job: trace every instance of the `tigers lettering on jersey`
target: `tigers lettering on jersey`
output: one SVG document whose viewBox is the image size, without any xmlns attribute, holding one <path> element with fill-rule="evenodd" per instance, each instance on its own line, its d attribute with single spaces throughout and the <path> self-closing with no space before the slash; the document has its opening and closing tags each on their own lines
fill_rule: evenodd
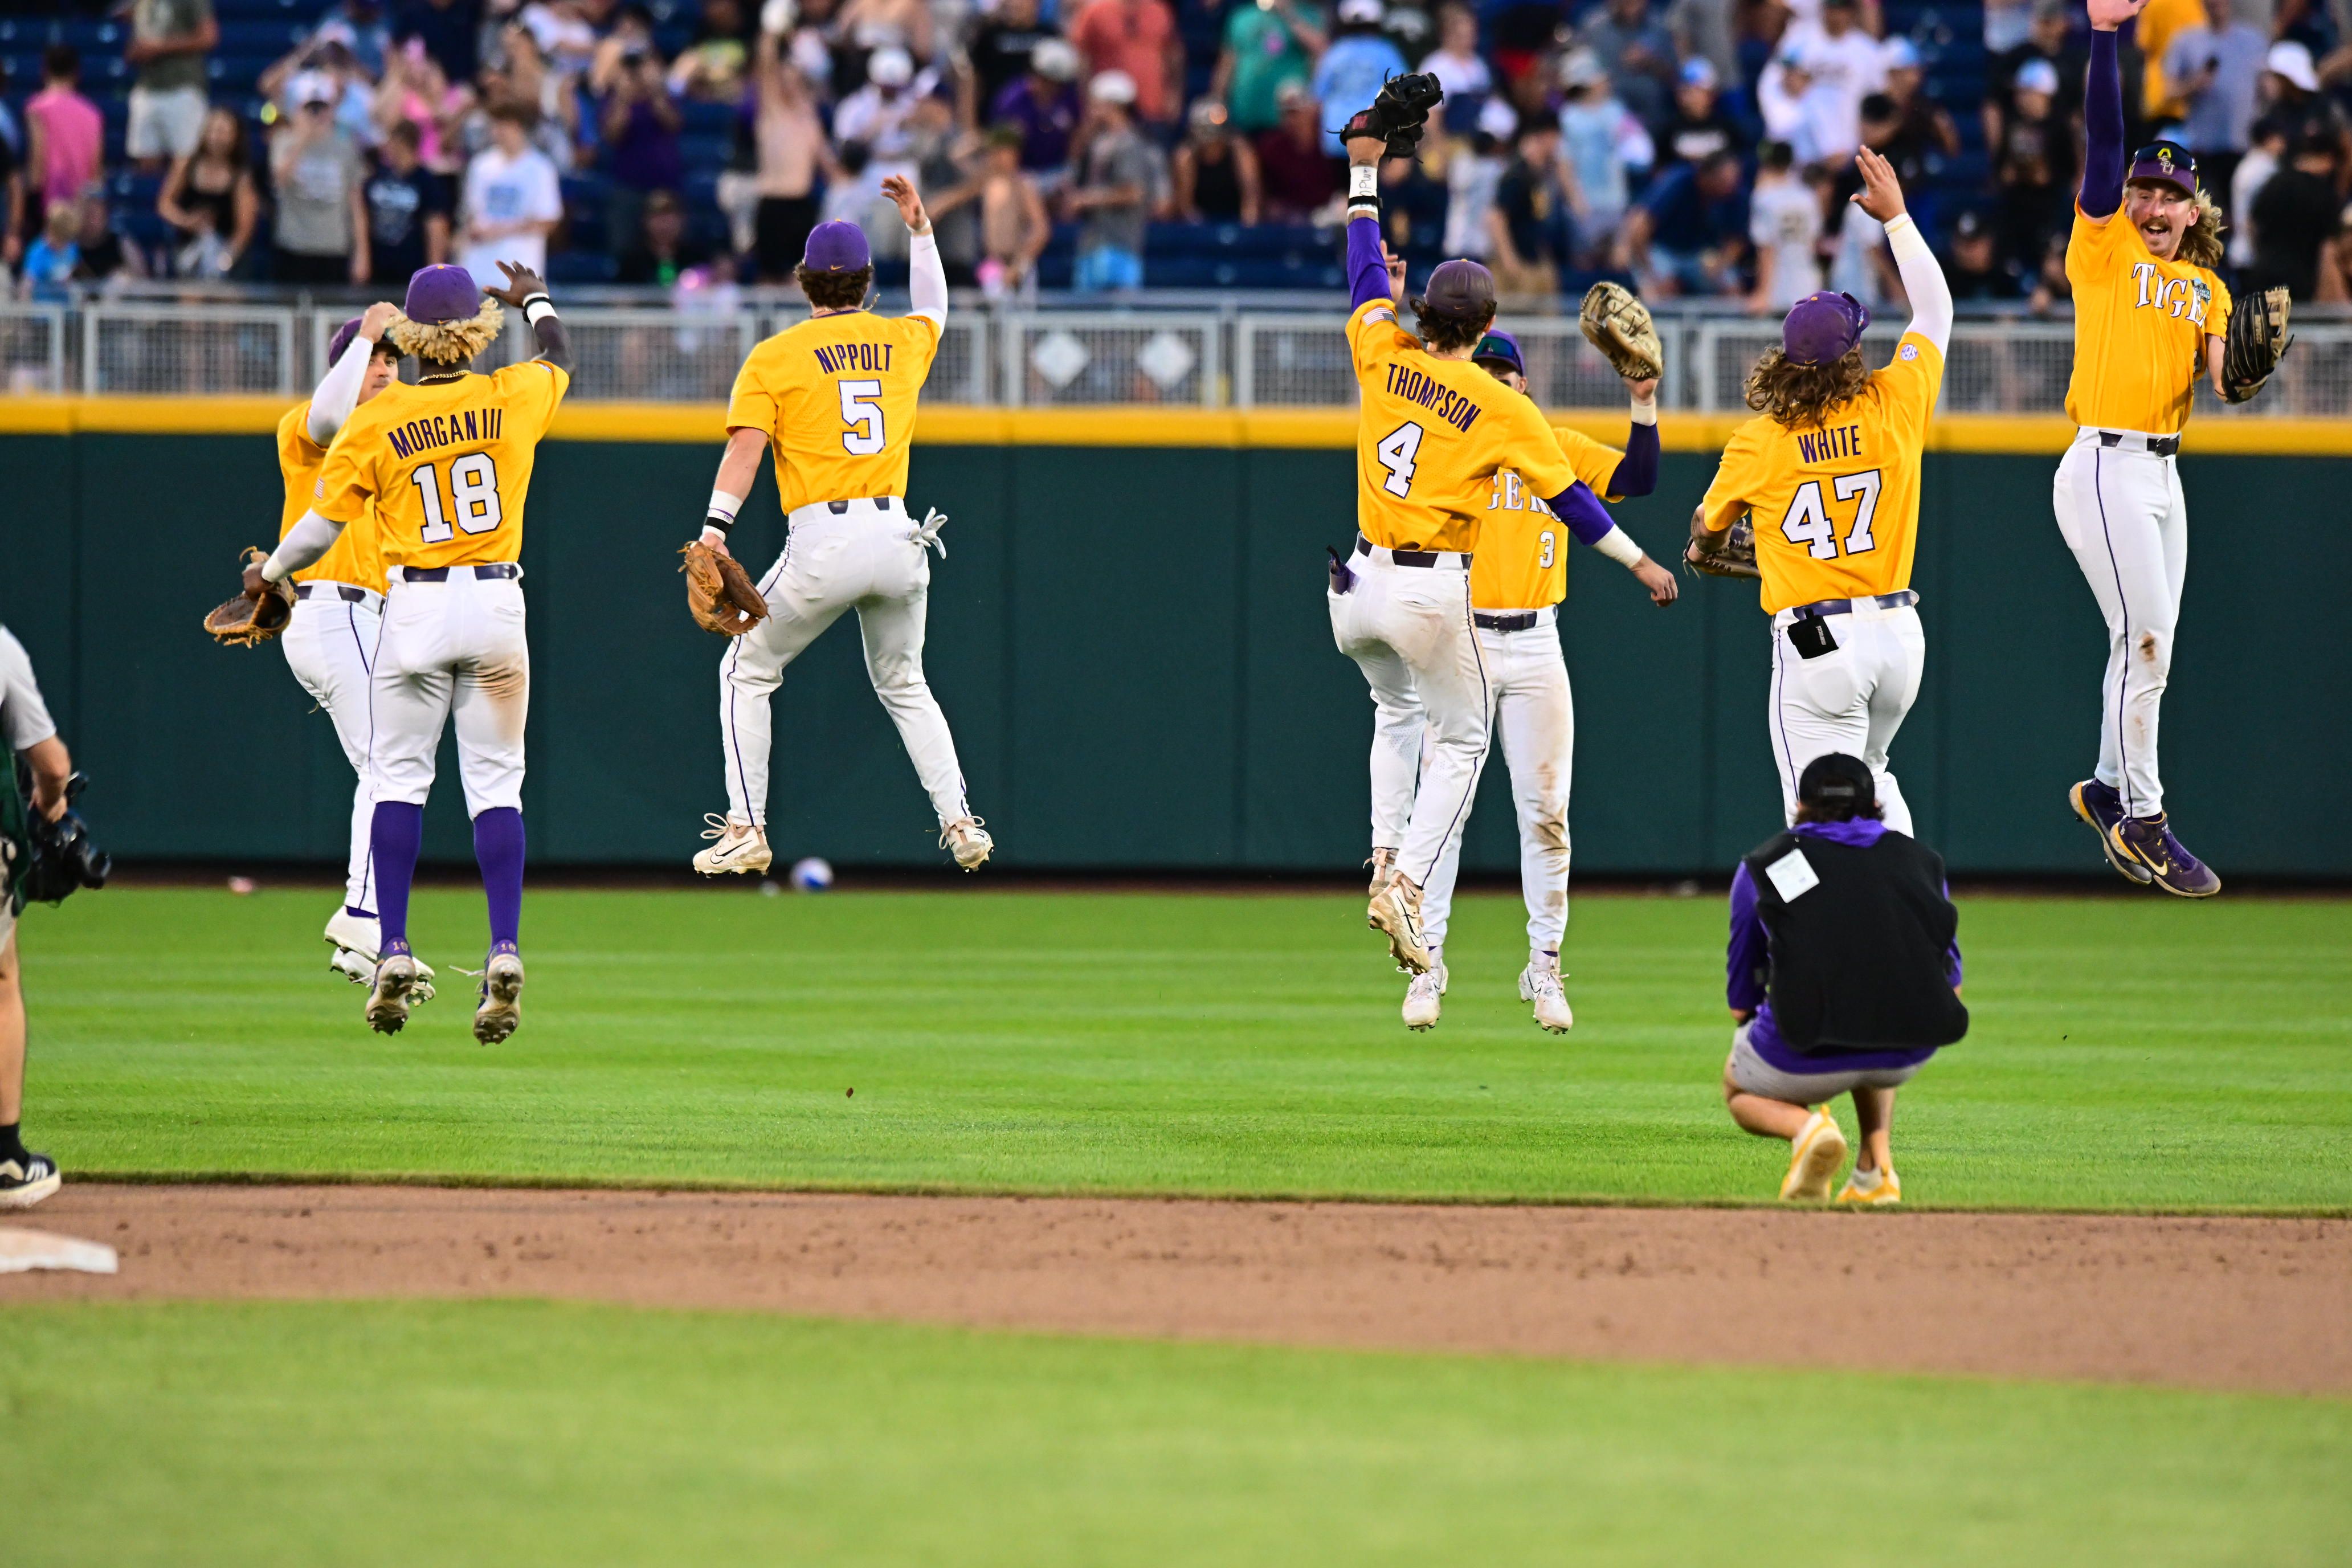
<svg viewBox="0 0 2352 1568">
<path fill-rule="evenodd" d="M 1558 495 L 1577 477 L 1535 404 L 1468 361 L 1435 357 L 1397 323 L 1392 304 L 1378 300 L 1358 308 L 1347 329 L 1361 395 L 1358 436 L 1358 526 L 1371 542 L 1394 549 L 1475 552 L 1496 473 L 1510 468 L 1539 496 Z"/>
<path fill-rule="evenodd" d="M 351 526 L 372 508 L 385 566 L 427 568 L 519 561 L 525 508 L 537 450 L 570 384 L 568 374 L 546 361 L 535 360 L 495 372 L 425 384 L 391 384 L 357 410 L 329 449 L 317 483 L 315 507 L 321 516 Z"/>
<path fill-rule="evenodd" d="M 282 416 L 276 433 L 283 487 L 283 497 L 278 537 L 281 541 L 310 510 L 319 492 L 319 480 L 328 450 L 312 442 L 308 432 L 310 405 L 307 400 Z M 372 508 L 347 526 L 320 561 L 292 575 L 297 582 L 322 581 L 342 583 L 381 593 L 385 585 L 385 574 Z"/>
<path fill-rule="evenodd" d="M 2064 258 L 2075 312 L 2074 352 L 2065 408 L 2077 426 L 2163 436 L 2178 435 L 2188 422 L 2199 380 L 2205 374 L 2205 340 L 2225 337 L 2233 301 L 2226 285 L 2209 269 L 2155 257 L 2137 228 L 2120 212 L 2103 222 L 2094 222 L 2077 208 Z"/>
<path fill-rule="evenodd" d="M 1565 595 L 1570 536 L 1547 502 L 1515 469 L 1501 469 L 1491 483 L 1481 542 L 1472 563 L 1470 589 L 1473 606 L 1484 610 L 1535 610 L 1560 602 Z M 1555 426 L 1551 432 L 1578 479 L 1609 500 L 1619 499 L 1609 488 L 1623 454 L 1570 427 Z"/>
<path fill-rule="evenodd" d="M 749 354 L 734 384 L 726 420 L 728 429 L 756 429 L 770 438 L 782 508 L 787 513 L 814 502 L 905 496 L 920 391 L 940 347 L 941 326 L 928 315 L 885 318 L 860 310 L 813 317 L 763 341 Z"/>
<path fill-rule="evenodd" d="M 1839 407 L 1819 426 L 1791 430 L 1767 416 L 1750 419 L 1736 429 L 1701 507 L 1705 524 L 1717 532 L 1728 528 L 1744 510 L 1752 516 L 1764 610 L 1770 612 L 1820 601 L 1894 593 L 1908 587 L 1915 556 L 1925 435 L 1944 373 L 1943 356 L 1927 338 L 1906 332 L 1889 364 L 1874 373 L 1861 393 Z"/>
</svg>

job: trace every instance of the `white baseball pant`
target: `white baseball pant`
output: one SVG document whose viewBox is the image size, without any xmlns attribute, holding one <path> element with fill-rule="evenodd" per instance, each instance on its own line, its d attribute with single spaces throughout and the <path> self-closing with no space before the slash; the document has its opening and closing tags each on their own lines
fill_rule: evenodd
<svg viewBox="0 0 2352 1568">
<path fill-rule="evenodd" d="M 1801 655 L 1788 634 L 1797 616 L 1787 609 L 1774 616 L 1771 744 L 1782 784 L 1785 820 L 1795 822 L 1798 782 L 1806 765 L 1818 756 L 1837 752 L 1860 758 L 1874 776 L 1884 821 L 1892 829 L 1913 837 L 1912 817 L 1888 762 L 1888 749 L 1917 694 L 1924 668 L 1925 635 L 1915 605 L 1884 607 L 1860 598 L 1850 612 L 1822 617 L 1839 647 L 1810 660 Z"/>
<path fill-rule="evenodd" d="M 901 498 L 812 503 L 791 513 L 785 550 L 758 584 L 771 615 L 731 643 L 720 664 L 720 711 L 730 819 L 765 824 L 770 773 L 771 701 L 786 667 L 847 609 L 857 611 L 868 674 L 877 697 L 889 713 L 942 826 L 970 815 L 950 729 L 922 670 L 930 557 Z"/>
<path fill-rule="evenodd" d="M 1487 677 L 1471 623 L 1466 555 L 1445 553 L 1435 567 L 1397 566 L 1383 547 L 1347 558 L 1354 578 L 1351 591 L 1327 595 L 1336 644 L 1364 670 L 1377 712 L 1370 758 L 1372 846 L 1398 849 L 1398 868 L 1417 886 L 1427 887 L 1448 841 L 1469 814 L 1487 742 L 1490 700 Z M 1427 762 L 1423 761 L 1424 730 L 1428 743 Z"/>
<path fill-rule="evenodd" d="M 345 907 L 373 913 L 371 670 L 378 642 L 383 600 L 380 595 L 354 585 L 320 581 L 298 584 L 299 597 L 281 639 L 288 664 L 298 681 L 334 724 L 340 743 L 355 773 L 348 860 Z"/>
<path fill-rule="evenodd" d="M 454 718 L 468 816 L 497 807 L 520 808 L 530 677 L 524 605 L 518 567 L 452 566 L 439 578 L 393 567 L 373 672 L 373 777 L 375 800 L 424 805 L 434 783 L 436 752 L 444 728 Z"/>
<path fill-rule="evenodd" d="M 2053 481 L 2053 509 L 2061 533 L 2076 558 L 2106 621 L 2110 649 L 2102 685 L 2100 744 L 2095 777 L 2118 792 L 2129 816 L 2155 816 L 2164 810 L 2157 750 L 2159 710 L 2168 680 L 2185 578 L 2187 520 L 2176 459 L 2126 447 L 2150 438 L 2127 432 L 2114 448 L 2103 445 L 2099 431 L 2084 429 L 2062 458 Z"/>
<path fill-rule="evenodd" d="M 1514 632 L 1478 627 L 1475 633 L 1490 683 L 1490 726 L 1508 767 L 1517 824 L 1522 886 L 1530 952 L 1559 952 L 1567 921 L 1570 850 L 1569 807 L 1572 777 L 1574 723 L 1571 692 L 1553 611 L 1543 611 L 1541 625 Z M 1454 829 L 1423 896 L 1424 940 L 1434 949 L 1445 941 L 1467 817 Z"/>
</svg>

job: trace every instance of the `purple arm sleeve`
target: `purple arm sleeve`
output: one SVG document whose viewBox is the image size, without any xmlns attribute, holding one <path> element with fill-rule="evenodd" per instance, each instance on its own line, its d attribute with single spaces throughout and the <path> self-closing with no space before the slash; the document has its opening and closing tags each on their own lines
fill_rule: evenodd
<svg viewBox="0 0 2352 1568">
<path fill-rule="evenodd" d="M 1761 977 L 1767 963 L 1768 945 L 1764 926 L 1757 911 L 1757 891 L 1745 862 L 1735 870 L 1730 897 L 1730 932 L 1727 960 L 1727 1003 L 1732 1009 L 1752 1013 L 1764 1000 L 1766 993 Z"/>
<path fill-rule="evenodd" d="M 1661 447 L 1658 428 L 1654 424 L 1630 423 L 1626 449 L 1610 481 L 1610 492 L 1622 497 L 1639 497 L 1653 493 L 1658 478 Z"/>
<path fill-rule="evenodd" d="M 1391 298 L 1389 279 L 1382 256 L 1382 241 L 1378 219 L 1366 216 L 1350 219 L 1347 226 L 1346 268 L 1351 289 L 1351 312 L 1369 302 Z"/>
<path fill-rule="evenodd" d="M 1962 959 L 1956 932 L 1948 949 L 1948 981 L 1956 990 L 1962 984 L 1963 979 Z M 1945 900 L 1949 900 L 1948 886 L 1947 882 L 1944 887 Z"/>
<path fill-rule="evenodd" d="M 2085 88 L 2084 114 L 2086 147 L 2084 175 L 2078 200 L 2084 216 L 2105 219 L 2120 209 L 2125 172 L 2124 118 L 2116 32 L 2093 30 Z"/>
<path fill-rule="evenodd" d="M 1595 544 L 1615 526 L 1614 521 L 1596 495 L 1582 481 L 1577 481 L 1559 495 L 1549 499 L 1548 504 L 1579 542 L 1588 546 Z"/>
</svg>

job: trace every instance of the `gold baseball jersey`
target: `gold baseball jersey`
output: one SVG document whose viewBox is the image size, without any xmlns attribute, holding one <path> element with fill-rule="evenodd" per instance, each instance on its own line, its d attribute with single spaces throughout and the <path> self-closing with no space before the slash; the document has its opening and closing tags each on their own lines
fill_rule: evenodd
<svg viewBox="0 0 2352 1568">
<path fill-rule="evenodd" d="M 2210 270 L 2183 262 L 2158 260 L 2120 209 L 2104 224 L 2092 222 L 2077 206 L 2064 259 L 2075 311 L 2074 358 L 2064 410 L 2077 426 L 2172 437 L 2184 429 L 2198 383 L 2205 375 L 2204 338 L 2225 337 L 2233 300 L 2225 284 Z"/>
<path fill-rule="evenodd" d="M 1940 388 L 1944 355 L 1923 334 L 1906 333 L 1888 365 L 1874 373 L 1859 395 L 1831 411 L 1819 427 L 1790 430 L 1766 415 L 1747 421 L 1735 430 L 1702 505 L 1706 528 L 1727 531 L 1744 510 L 1752 515 L 1763 608 L 1767 613 L 1823 600 L 1889 594 L 1909 587 L 1916 547 L 1925 434 Z"/>
<path fill-rule="evenodd" d="M 542 359 L 425 385 L 394 384 L 358 408 L 328 450 L 311 505 L 324 518 L 351 526 L 373 510 L 384 565 L 425 568 L 516 562 L 520 554 L 526 499 L 537 449 L 569 384 L 568 373 Z"/>
<path fill-rule="evenodd" d="M 1494 475 L 1511 467 L 1539 497 L 1563 492 L 1578 478 L 1536 404 L 1469 361 L 1436 358 L 1398 323 L 1392 303 L 1378 299 L 1357 309 L 1347 328 L 1361 395 L 1358 437 L 1359 527 L 1372 543 L 1394 549 L 1469 552 L 1477 549 Z"/>
<path fill-rule="evenodd" d="M 308 430 L 310 403 L 307 400 L 282 416 L 277 430 L 277 445 L 284 487 L 279 539 L 283 538 L 311 507 L 327 449 L 311 441 Z M 371 511 L 347 526 L 329 551 L 316 563 L 292 574 L 294 582 L 326 581 L 347 584 L 382 593 L 385 586 L 385 573 Z"/>
<path fill-rule="evenodd" d="M 770 437 L 782 508 L 786 513 L 815 502 L 905 496 L 919 394 L 940 347 L 941 326 L 927 315 L 885 318 L 860 310 L 811 318 L 761 342 L 748 356 L 735 382 L 726 418 L 728 430 L 756 429 Z"/>
<path fill-rule="evenodd" d="M 1515 468 L 1498 469 L 1491 483 L 1480 544 L 1469 574 L 1473 608 L 1490 610 L 1541 609 L 1564 599 L 1570 534 L 1543 497 L 1529 487 Z M 1623 454 L 1568 426 L 1552 426 L 1552 434 L 1578 479 L 1608 501 L 1622 499 L 1608 489 Z"/>
</svg>

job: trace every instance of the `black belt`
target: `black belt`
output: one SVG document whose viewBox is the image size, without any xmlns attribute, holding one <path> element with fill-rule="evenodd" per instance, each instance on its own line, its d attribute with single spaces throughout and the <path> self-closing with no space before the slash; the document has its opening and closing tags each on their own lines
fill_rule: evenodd
<svg viewBox="0 0 2352 1568">
<path fill-rule="evenodd" d="M 1392 549 L 1389 551 L 1393 563 L 1402 566 L 1420 568 L 1433 568 L 1438 565 L 1441 556 L 1458 552 Z M 1355 553 L 1369 556 L 1375 547 L 1360 531 L 1355 541 Z M 1471 552 L 1462 551 L 1460 554 L 1466 566 L 1471 559 Z"/>
<path fill-rule="evenodd" d="M 1523 612 L 1507 615 L 1474 611 L 1474 622 L 1479 628 L 1506 632 L 1512 632 L 1532 629 L 1540 623 L 1540 615 L 1536 612 Z"/>
<path fill-rule="evenodd" d="M 365 604 L 373 595 L 365 590 L 346 584 L 332 584 L 338 597 L 351 604 Z M 296 585 L 295 593 L 298 599 L 309 599 L 314 596 L 314 589 L 323 589 L 331 584 L 305 583 Z"/>
<path fill-rule="evenodd" d="M 403 581 L 436 583 L 447 580 L 453 570 L 462 573 L 469 572 L 477 579 L 515 579 L 521 574 L 518 563 L 476 564 L 471 567 L 401 568 Z"/>
<path fill-rule="evenodd" d="M 1833 599 L 1792 607 L 1791 614 L 1799 617 L 1820 616 L 1852 613 L 1856 601 L 1853 599 Z M 1889 609 L 1916 605 L 1919 596 L 1916 591 L 1907 589 L 1894 593 L 1868 597 L 1868 602 L 1881 608 Z"/>
<path fill-rule="evenodd" d="M 2178 456 L 2181 438 L 2178 436 L 2144 437 L 2144 450 L 2152 455 L 2169 458 Z M 2102 446 L 2108 448 L 2120 447 L 2125 438 L 2124 433 L 2100 429 L 2097 433 Z"/>
</svg>

